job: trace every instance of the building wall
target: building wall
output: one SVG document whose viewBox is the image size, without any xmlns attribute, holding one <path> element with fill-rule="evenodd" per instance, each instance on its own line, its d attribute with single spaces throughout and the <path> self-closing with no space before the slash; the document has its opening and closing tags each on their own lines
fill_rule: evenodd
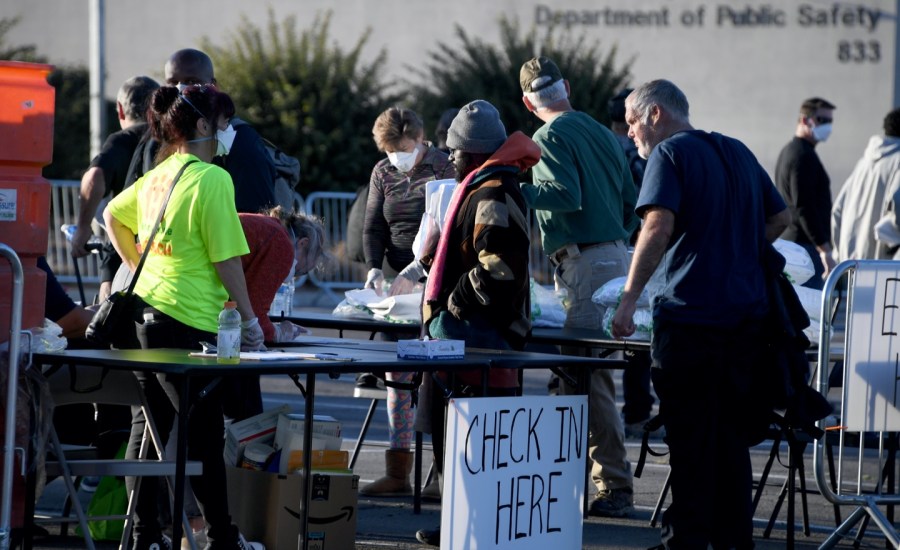
<svg viewBox="0 0 900 550">
<path fill-rule="evenodd" d="M 348 48 L 369 28 L 369 53 L 373 59 L 383 47 L 388 53 L 386 75 L 401 78 L 409 73 L 403 67 L 425 61 L 427 53 L 440 45 L 455 46 L 454 28 L 457 24 L 488 42 L 499 42 L 498 18 L 504 15 L 517 19 L 523 27 L 544 34 L 552 21 L 591 41 L 598 40 L 603 48 L 617 47 L 619 61 L 633 59 L 634 84 L 661 77 L 671 79 L 687 93 L 695 127 L 719 131 L 744 140 L 772 174 L 779 149 L 792 137 L 802 99 L 819 95 L 836 104 L 834 134 L 817 149 L 831 175 L 835 194 L 863 151 L 869 136 L 880 132 L 883 117 L 895 105 L 897 2 L 874 0 L 855 2 L 820 0 L 771 2 L 752 0 L 737 2 L 705 0 L 493 0 L 461 0 L 451 3 L 422 0 L 269 0 L 266 5 L 233 0 L 183 2 L 172 0 L 112 0 L 106 2 L 106 95 L 113 99 L 120 82 L 138 73 L 161 79 L 164 61 L 175 49 L 197 46 L 202 35 L 222 43 L 245 16 L 260 27 L 268 23 L 267 5 L 277 17 L 295 16 L 299 30 L 308 27 L 322 10 L 333 10 L 331 36 Z M 22 16 L 8 38 L 12 44 L 33 44 L 55 64 L 88 63 L 88 0 L 4 0 L 0 5 L 0 17 Z"/>
</svg>

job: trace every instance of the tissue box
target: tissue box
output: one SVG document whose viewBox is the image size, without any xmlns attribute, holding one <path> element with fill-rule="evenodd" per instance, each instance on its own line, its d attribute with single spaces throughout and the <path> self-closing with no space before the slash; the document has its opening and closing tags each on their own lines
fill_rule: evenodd
<svg viewBox="0 0 900 550">
<path fill-rule="evenodd" d="M 465 342 L 461 340 L 430 339 L 426 340 L 420 339 L 413 339 L 411 340 L 399 340 L 397 343 L 397 354 L 399 359 L 436 360 L 445 360 L 464 359 Z"/>
</svg>

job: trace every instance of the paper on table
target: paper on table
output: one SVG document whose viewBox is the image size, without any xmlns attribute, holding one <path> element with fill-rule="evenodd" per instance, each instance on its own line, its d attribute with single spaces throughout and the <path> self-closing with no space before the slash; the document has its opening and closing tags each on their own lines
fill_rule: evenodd
<svg viewBox="0 0 900 550">
<path fill-rule="evenodd" d="M 299 353 L 295 352 L 273 351 L 256 351 L 252 352 L 240 352 L 240 359 L 248 361 L 274 361 L 297 360 L 312 360 L 341 361 L 348 362 L 354 360 L 349 357 L 344 357 L 333 354 Z M 189 353 L 190 357 L 212 358 L 216 358 L 216 353 L 194 352 Z"/>
</svg>

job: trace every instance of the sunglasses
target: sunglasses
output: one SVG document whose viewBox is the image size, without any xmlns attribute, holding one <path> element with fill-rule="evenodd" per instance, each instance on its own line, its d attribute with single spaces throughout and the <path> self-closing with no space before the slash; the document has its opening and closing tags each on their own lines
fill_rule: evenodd
<svg viewBox="0 0 900 550">
<path fill-rule="evenodd" d="M 188 105 L 192 107 L 201 118 L 207 118 L 207 116 L 200 111 L 189 99 L 187 93 L 195 90 L 200 93 L 205 93 L 210 89 L 215 89 L 212 84 L 179 84 L 177 86 L 181 97 Z"/>
<path fill-rule="evenodd" d="M 817 117 L 809 117 L 812 119 L 818 124 L 828 124 L 833 122 L 833 118 L 829 117 L 815 116 Z"/>
</svg>

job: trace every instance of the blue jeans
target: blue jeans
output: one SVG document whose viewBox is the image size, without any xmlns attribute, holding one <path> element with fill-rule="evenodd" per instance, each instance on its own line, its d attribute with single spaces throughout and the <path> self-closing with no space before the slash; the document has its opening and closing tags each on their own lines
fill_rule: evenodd
<svg viewBox="0 0 900 550">
<path fill-rule="evenodd" d="M 651 373 L 667 435 L 665 439 L 670 451 L 672 502 L 663 517 L 663 542 L 671 549 L 705 549 L 711 544 L 714 549 L 727 548 L 752 549 L 752 471 L 747 443 L 747 428 L 743 422 L 754 396 L 749 391 L 751 375 L 762 359 L 762 321 L 746 322 L 738 327 L 719 327 L 687 325 L 655 320 L 652 348 L 653 367 Z"/>
</svg>

